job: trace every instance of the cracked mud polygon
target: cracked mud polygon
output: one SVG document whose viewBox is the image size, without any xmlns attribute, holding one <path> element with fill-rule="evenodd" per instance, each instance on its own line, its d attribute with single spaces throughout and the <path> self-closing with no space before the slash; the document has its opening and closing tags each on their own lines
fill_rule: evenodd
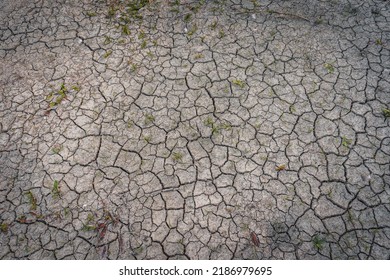
<svg viewBox="0 0 390 280">
<path fill-rule="evenodd" d="M 390 2 L 381 0 L 279 1 L 274 0 L 166 1 L 18 0 L 2 0 L 0 7 L 0 259 L 389 259 L 390 250 Z"/>
</svg>

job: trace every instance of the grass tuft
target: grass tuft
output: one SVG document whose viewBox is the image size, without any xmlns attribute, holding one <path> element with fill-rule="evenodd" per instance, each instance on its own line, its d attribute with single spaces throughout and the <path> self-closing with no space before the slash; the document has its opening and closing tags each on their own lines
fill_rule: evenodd
<svg viewBox="0 0 390 280">
<path fill-rule="evenodd" d="M 345 148 L 349 148 L 352 143 L 352 140 L 347 138 L 348 137 L 343 136 L 342 139 L 342 146 L 347 147 Z"/>
<path fill-rule="evenodd" d="M 172 159 L 176 162 L 182 161 L 183 155 L 182 153 L 178 152 L 173 152 L 172 157 Z"/>
<path fill-rule="evenodd" d="M 37 208 L 37 201 L 32 192 L 30 191 L 29 190 L 26 194 L 27 197 L 29 201 L 31 211 L 32 210 L 36 210 Z"/>
<path fill-rule="evenodd" d="M 55 199 L 57 199 L 61 197 L 61 195 L 59 183 L 56 179 L 53 184 L 52 193 L 52 197 Z"/>
<path fill-rule="evenodd" d="M 237 79 L 236 79 L 232 81 L 233 84 L 241 88 L 244 88 L 245 86 L 245 82 L 241 80 Z"/>
<path fill-rule="evenodd" d="M 312 239 L 312 242 L 315 249 L 319 251 L 322 250 L 325 243 L 326 242 L 325 239 L 321 238 L 317 235 Z"/>
<path fill-rule="evenodd" d="M 325 63 L 324 66 L 324 67 L 328 72 L 330 74 L 334 72 L 334 70 L 335 70 L 333 65 L 329 63 Z"/>
<path fill-rule="evenodd" d="M 146 114 L 145 117 L 145 122 L 144 120 L 145 125 L 147 125 L 151 124 L 155 121 L 155 117 L 154 116 L 150 114 Z"/>
<path fill-rule="evenodd" d="M 3 222 L 3 223 L 0 224 L 0 230 L 1 232 L 6 234 L 7 233 L 8 233 L 9 226 L 8 224 Z"/>
<path fill-rule="evenodd" d="M 382 114 L 383 114 L 385 118 L 390 118 L 390 109 L 389 108 L 386 108 L 382 109 Z"/>
</svg>

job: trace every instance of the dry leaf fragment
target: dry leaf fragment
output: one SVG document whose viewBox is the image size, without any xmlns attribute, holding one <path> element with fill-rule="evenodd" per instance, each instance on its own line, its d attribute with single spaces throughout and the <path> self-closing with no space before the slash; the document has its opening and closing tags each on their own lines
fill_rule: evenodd
<svg viewBox="0 0 390 280">
<path fill-rule="evenodd" d="M 255 232 L 252 231 L 250 234 L 251 239 L 255 246 L 259 247 L 260 243 L 260 242 Z"/>
<path fill-rule="evenodd" d="M 104 246 L 103 246 L 101 254 L 101 258 L 103 259 L 107 258 L 107 250 L 108 252 L 107 247 L 106 245 Z"/>
<path fill-rule="evenodd" d="M 97 227 L 98 231 L 99 241 L 103 240 L 106 234 L 107 229 L 107 225 L 104 223 L 99 223 Z"/>
<path fill-rule="evenodd" d="M 122 233 L 120 233 L 119 236 L 118 240 L 119 246 L 119 253 L 120 255 L 123 251 L 123 247 L 124 241 L 123 243 Z"/>
<path fill-rule="evenodd" d="M 283 163 L 283 165 L 280 165 L 276 167 L 276 171 L 281 171 L 286 169 L 286 167 Z"/>
</svg>

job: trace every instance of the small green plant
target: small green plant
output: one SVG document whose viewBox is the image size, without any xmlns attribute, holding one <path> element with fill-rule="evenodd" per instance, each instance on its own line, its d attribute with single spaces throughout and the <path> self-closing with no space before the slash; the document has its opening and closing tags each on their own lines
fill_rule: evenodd
<svg viewBox="0 0 390 280">
<path fill-rule="evenodd" d="M 245 82 L 241 80 L 237 79 L 234 79 L 232 82 L 233 84 L 240 87 L 240 88 L 244 88 L 245 86 Z"/>
<path fill-rule="evenodd" d="M 138 39 L 142 40 L 143 39 L 147 36 L 146 35 L 144 31 L 142 30 L 141 30 L 138 36 Z"/>
<path fill-rule="evenodd" d="M 136 255 L 138 255 L 142 253 L 143 251 L 143 247 L 140 246 L 140 247 L 133 249 L 133 253 Z"/>
<path fill-rule="evenodd" d="M 206 120 L 204 120 L 204 123 L 206 126 L 211 128 L 211 131 L 212 135 L 219 134 L 223 128 L 225 130 L 230 130 L 232 129 L 230 124 L 226 124 L 216 125 L 215 122 L 212 117 L 208 116 Z"/>
<path fill-rule="evenodd" d="M 191 19 L 192 15 L 190 14 L 186 14 L 184 17 L 184 22 L 188 23 Z"/>
<path fill-rule="evenodd" d="M 66 96 L 66 94 L 68 91 L 68 90 L 64 83 L 63 82 L 60 86 L 60 88 L 57 92 L 57 94 L 59 94 L 61 96 Z"/>
<path fill-rule="evenodd" d="M 215 30 L 217 26 L 217 21 L 213 21 L 214 22 L 210 25 L 210 29 L 212 30 Z"/>
<path fill-rule="evenodd" d="M 56 92 L 51 92 L 46 98 L 46 100 L 50 101 L 49 106 L 51 108 L 52 108 L 60 104 L 64 98 L 65 99 L 67 96 L 68 90 L 65 86 L 64 83 L 62 83 L 59 90 Z"/>
<path fill-rule="evenodd" d="M 89 223 L 94 221 L 94 215 L 92 213 L 88 213 L 87 218 L 87 222 Z"/>
<path fill-rule="evenodd" d="M 269 33 L 271 37 L 275 37 L 275 36 L 277 32 L 276 31 L 272 31 Z"/>
<path fill-rule="evenodd" d="M 147 135 L 142 138 L 148 143 L 150 143 L 152 139 L 153 138 L 149 135 Z"/>
<path fill-rule="evenodd" d="M 108 10 L 108 17 L 111 18 L 115 16 L 116 12 L 116 7 L 114 6 L 110 6 Z"/>
<path fill-rule="evenodd" d="M 3 222 L 3 223 L 0 224 L 0 230 L 1 232 L 6 234 L 7 233 L 8 233 L 9 226 L 8 224 Z"/>
<path fill-rule="evenodd" d="M 140 10 L 144 7 L 148 5 L 151 1 L 147 0 L 140 0 L 136 1 L 132 0 L 134 1 L 124 1 L 122 2 L 127 2 L 126 5 L 127 14 L 132 18 L 135 19 L 142 19 L 142 15 L 140 14 Z"/>
<path fill-rule="evenodd" d="M 194 55 L 194 59 L 199 59 L 204 58 L 204 55 L 201 53 L 196 54 Z"/>
<path fill-rule="evenodd" d="M 132 72 L 136 72 L 138 68 L 137 64 L 133 63 L 131 63 L 130 66 Z"/>
<path fill-rule="evenodd" d="M 52 149 L 52 152 L 55 154 L 59 154 L 63 147 L 63 146 L 59 144 L 55 144 Z"/>
<path fill-rule="evenodd" d="M 317 235 L 312 239 L 312 242 L 315 249 L 319 251 L 323 249 L 323 246 L 325 243 L 326 242 L 325 239 L 321 238 Z"/>
<path fill-rule="evenodd" d="M 382 112 L 385 117 L 386 118 L 390 118 L 390 109 L 389 108 L 386 108 L 382 109 Z"/>
<path fill-rule="evenodd" d="M 97 229 L 96 223 L 95 222 L 95 218 L 93 214 L 89 212 L 85 223 L 83 223 L 82 231 L 93 231 Z"/>
<path fill-rule="evenodd" d="M 146 114 L 145 117 L 145 125 L 148 125 L 154 122 L 155 121 L 155 117 L 154 116 L 150 114 Z"/>
<path fill-rule="evenodd" d="M 104 219 L 106 222 L 106 224 L 110 222 L 116 223 L 118 221 L 116 215 L 115 217 L 112 213 L 111 215 L 111 212 L 106 209 L 103 210 L 104 214 Z"/>
<path fill-rule="evenodd" d="M 209 127 L 213 127 L 214 125 L 214 121 L 210 116 L 208 117 L 207 118 L 204 122 L 205 125 Z"/>
<path fill-rule="evenodd" d="M 190 30 L 189 30 L 187 34 L 190 36 L 194 35 L 196 33 L 197 29 L 197 25 L 195 23 Z"/>
<path fill-rule="evenodd" d="M 230 124 L 224 123 L 225 124 L 221 124 L 220 127 L 220 128 L 225 130 L 230 131 L 232 130 L 232 126 Z"/>
<path fill-rule="evenodd" d="M 352 140 L 347 138 L 348 137 L 343 136 L 342 139 L 342 146 L 343 146 L 347 148 L 350 148 L 348 147 L 352 144 Z"/>
<path fill-rule="evenodd" d="M 154 56 L 152 52 L 150 51 L 148 51 L 147 54 L 148 57 L 152 59 L 154 58 Z"/>
<path fill-rule="evenodd" d="M 143 40 L 141 44 L 141 49 L 145 49 L 147 45 L 147 41 L 145 40 Z"/>
<path fill-rule="evenodd" d="M 127 25 L 123 25 L 122 28 L 122 34 L 127 35 L 131 35 L 131 32 Z"/>
<path fill-rule="evenodd" d="M 105 53 L 104 53 L 103 57 L 106 58 L 107 58 L 111 55 L 113 51 L 111 50 L 109 50 Z"/>
<path fill-rule="evenodd" d="M 174 7 L 171 10 L 171 12 L 179 13 L 180 11 L 179 7 L 180 5 L 180 0 L 176 0 L 174 1 L 170 3 L 169 2 L 169 6 Z"/>
<path fill-rule="evenodd" d="M 329 63 L 325 63 L 324 66 L 324 68 L 329 72 L 327 73 L 331 73 L 330 74 L 334 72 L 335 69 L 334 69 L 333 65 Z"/>
<path fill-rule="evenodd" d="M 123 24 L 129 24 L 131 21 L 129 17 L 123 14 L 121 14 L 119 18 L 120 22 Z M 119 28 L 120 24 L 119 27 L 117 24 L 116 28 Z"/>
<path fill-rule="evenodd" d="M 110 44 L 112 42 L 112 38 L 108 36 L 103 37 L 105 38 L 103 44 L 106 45 Z"/>
<path fill-rule="evenodd" d="M 67 208 L 64 208 L 64 215 L 65 217 L 69 216 L 70 212 L 70 211 L 69 207 L 65 207 Z"/>
<path fill-rule="evenodd" d="M 220 39 L 224 37 L 225 37 L 225 33 L 223 29 L 220 29 L 218 36 L 219 34 L 218 38 L 219 36 Z"/>
<path fill-rule="evenodd" d="M 26 194 L 27 197 L 29 201 L 31 211 L 32 210 L 36 210 L 37 206 L 37 201 L 32 192 L 30 191 L 29 190 Z"/>
<path fill-rule="evenodd" d="M 197 13 L 198 13 L 201 7 L 201 4 L 198 4 L 198 5 L 190 7 L 190 10 L 196 14 Z"/>
<path fill-rule="evenodd" d="M 76 85 L 74 85 L 71 87 L 74 91 L 79 92 L 81 90 L 80 86 Z"/>
<path fill-rule="evenodd" d="M 244 223 L 241 225 L 241 229 L 245 231 L 248 231 L 250 228 L 248 223 Z"/>
<path fill-rule="evenodd" d="M 87 16 L 91 17 L 95 17 L 97 14 L 95 12 L 91 11 L 88 11 L 86 12 Z"/>
<path fill-rule="evenodd" d="M 97 229 L 96 225 L 92 225 L 84 224 L 81 230 L 84 231 L 93 231 Z"/>
<path fill-rule="evenodd" d="M 214 126 L 213 126 L 211 131 L 212 133 L 212 135 L 216 135 L 220 133 L 220 126 L 216 125 Z"/>
<path fill-rule="evenodd" d="M 314 23 L 317 25 L 321 24 L 322 22 L 323 24 L 323 19 L 319 18 L 317 18 Z"/>
<path fill-rule="evenodd" d="M 268 9 L 267 8 L 266 13 L 271 14 L 275 13 L 275 11 L 270 9 Z"/>
<path fill-rule="evenodd" d="M 352 211 L 350 210 L 352 209 L 348 209 L 347 214 L 348 221 L 352 223 L 355 221 L 355 217 Z"/>
<path fill-rule="evenodd" d="M 169 4 L 172 6 L 179 6 L 180 4 L 180 0 L 175 0 L 171 3 Z"/>
<path fill-rule="evenodd" d="M 53 184 L 52 193 L 52 197 L 55 199 L 57 199 L 61 197 L 61 195 L 59 183 L 56 179 Z"/>
<path fill-rule="evenodd" d="M 326 194 L 329 198 L 333 198 L 333 190 L 331 189 L 329 190 L 328 190 Z"/>
<path fill-rule="evenodd" d="M 182 153 L 178 152 L 173 152 L 172 157 L 172 158 L 175 162 L 182 161 L 183 155 Z"/>
<path fill-rule="evenodd" d="M 158 42 L 157 40 L 153 40 L 153 42 L 152 40 L 153 46 L 157 46 Z"/>
</svg>

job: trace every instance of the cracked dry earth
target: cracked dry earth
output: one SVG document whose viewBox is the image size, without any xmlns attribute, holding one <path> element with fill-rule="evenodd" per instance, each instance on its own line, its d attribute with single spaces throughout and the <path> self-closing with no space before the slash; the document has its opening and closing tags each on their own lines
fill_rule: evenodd
<svg viewBox="0 0 390 280">
<path fill-rule="evenodd" d="M 154 1 L 138 10 L 133 1 L 52 0 L 2 0 L 0 7 L 0 259 L 386 259 L 390 258 L 390 134 L 388 110 L 390 101 L 390 2 L 381 0 L 285 1 L 268 0 L 260 1 L 231 0 L 219 1 Z"/>
</svg>

